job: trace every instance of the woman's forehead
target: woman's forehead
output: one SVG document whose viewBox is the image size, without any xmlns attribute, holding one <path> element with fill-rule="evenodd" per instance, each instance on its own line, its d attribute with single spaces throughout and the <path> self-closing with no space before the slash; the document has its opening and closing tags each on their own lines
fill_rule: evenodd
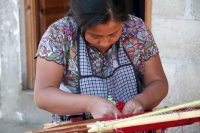
<svg viewBox="0 0 200 133">
<path fill-rule="evenodd" d="M 107 35 L 117 32 L 120 28 L 121 30 L 121 28 L 123 24 L 123 22 L 109 21 L 108 23 L 104 24 L 99 24 L 89 28 L 86 30 L 86 33 L 97 35 L 106 35 L 107 33 Z"/>
</svg>

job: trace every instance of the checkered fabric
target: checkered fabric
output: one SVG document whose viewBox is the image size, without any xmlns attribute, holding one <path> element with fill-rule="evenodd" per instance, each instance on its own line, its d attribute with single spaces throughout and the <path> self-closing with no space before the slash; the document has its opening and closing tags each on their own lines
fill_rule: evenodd
<svg viewBox="0 0 200 133">
<path fill-rule="evenodd" d="M 129 58 L 125 52 L 123 47 L 119 44 L 120 46 L 119 45 L 118 56 L 119 63 L 120 65 L 131 64 L 132 66 L 132 63 L 131 63 Z M 135 69 L 135 68 L 134 67 L 134 69 Z"/>
<path fill-rule="evenodd" d="M 91 75 L 92 75 L 92 70 L 90 64 L 89 55 L 88 57 L 86 46 L 85 48 L 86 43 L 85 45 L 83 38 L 80 36 L 79 42 L 80 40 L 79 44 L 80 48 L 79 46 L 79 51 L 83 51 L 81 52 L 79 52 L 79 57 L 78 57 L 80 61 L 79 60 L 79 64 L 80 70 L 79 71 L 82 76 Z"/>
<path fill-rule="evenodd" d="M 112 75 L 108 77 L 102 77 L 94 75 L 92 75 L 92 69 L 88 55 L 86 45 L 83 40 L 84 39 L 80 39 L 79 48 L 79 62 L 80 66 L 79 71 L 80 72 L 79 79 L 79 87 L 81 94 L 86 94 L 98 96 L 104 98 L 108 99 L 108 96 L 112 96 L 113 100 L 117 103 L 119 101 L 124 100 L 125 103 L 129 101 L 131 99 L 136 95 L 138 94 L 137 89 L 137 84 L 135 74 L 135 69 L 133 65 L 130 61 L 129 58 L 121 45 L 119 45 L 118 55 L 119 67 L 115 69 Z M 86 114 L 85 118 L 91 118 L 91 114 L 89 113 L 84 113 Z"/>
</svg>

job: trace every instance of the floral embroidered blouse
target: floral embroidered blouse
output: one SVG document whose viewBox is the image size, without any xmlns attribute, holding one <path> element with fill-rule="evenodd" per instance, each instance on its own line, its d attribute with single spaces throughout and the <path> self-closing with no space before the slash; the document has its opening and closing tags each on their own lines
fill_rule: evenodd
<svg viewBox="0 0 200 133">
<path fill-rule="evenodd" d="M 79 77 L 78 73 L 78 69 L 77 44 L 79 38 L 77 25 L 76 24 L 72 17 L 67 16 L 59 20 L 54 23 L 47 29 L 42 38 L 39 44 L 37 54 L 36 52 L 36 57 L 40 56 L 41 57 L 47 60 L 56 62 L 58 64 L 63 65 L 65 69 L 63 75 L 62 84 L 68 88 L 73 93 L 79 93 L 77 89 L 78 77 Z M 123 28 L 121 36 L 119 39 L 121 39 L 122 45 L 129 56 L 136 69 L 136 73 L 141 77 L 144 73 L 144 62 L 148 60 L 153 56 L 157 56 L 158 50 L 152 34 L 143 21 L 140 19 L 129 14 L 129 19 L 123 24 Z M 92 68 L 95 74 L 99 76 L 103 76 L 105 77 L 110 75 L 118 65 L 116 58 L 117 56 L 117 45 L 113 44 L 111 48 L 107 52 L 103 54 L 93 47 L 87 44 L 88 53 L 91 60 Z"/>
</svg>

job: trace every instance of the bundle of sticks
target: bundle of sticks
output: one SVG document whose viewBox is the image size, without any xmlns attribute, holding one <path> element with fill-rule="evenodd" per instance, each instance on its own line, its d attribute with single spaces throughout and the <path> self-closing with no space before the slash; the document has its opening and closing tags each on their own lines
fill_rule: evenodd
<svg viewBox="0 0 200 133">
<path fill-rule="evenodd" d="M 100 132 L 98 133 L 104 132 L 108 133 L 109 132 L 117 132 L 119 131 L 125 133 L 129 133 L 143 131 L 159 129 L 165 129 L 171 127 L 179 126 L 188 125 L 195 123 L 200 123 L 200 100 L 172 107 L 152 111 L 137 115 L 132 115 L 134 114 L 129 115 L 110 117 L 82 121 L 69 123 L 61 124 L 61 125 L 48 128 L 36 131 L 30 132 L 33 133 L 69 133 L 74 132 L 79 133 L 92 132 Z"/>
</svg>

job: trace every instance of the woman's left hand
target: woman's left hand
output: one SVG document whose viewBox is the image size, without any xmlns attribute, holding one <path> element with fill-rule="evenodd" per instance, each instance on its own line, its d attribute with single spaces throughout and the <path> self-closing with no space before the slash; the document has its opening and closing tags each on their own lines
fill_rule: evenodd
<svg viewBox="0 0 200 133">
<path fill-rule="evenodd" d="M 144 112 L 144 106 L 141 104 L 143 103 L 141 103 L 133 98 L 134 99 L 129 100 L 125 105 L 122 111 L 122 114 L 134 114 Z"/>
</svg>

